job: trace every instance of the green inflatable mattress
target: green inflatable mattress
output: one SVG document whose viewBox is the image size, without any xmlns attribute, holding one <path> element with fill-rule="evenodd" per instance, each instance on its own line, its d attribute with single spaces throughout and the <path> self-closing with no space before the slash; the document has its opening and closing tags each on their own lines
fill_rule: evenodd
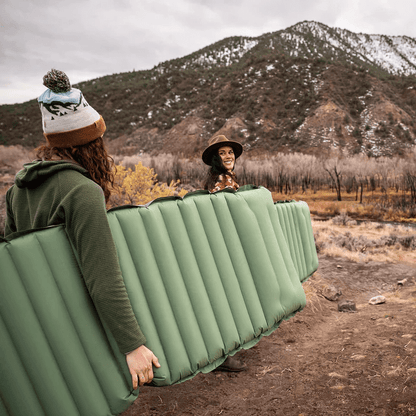
<svg viewBox="0 0 416 416">
<path fill-rule="evenodd" d="M 308 207 L 302 202 L 274 203 L 268 189 L 246 186 L 237 191 L 223 191 L 213 194 L 202 191 L 191 193 L 182 198 L 162 198 L 142 207 L 125 206 L 110 210 L 108 216 L 125 282 L 135 315 L 147 339 L 147 345 L 159 359 L 162 367 L 155 369 L 154 386 L 166 386 L 188 380 L 200 372 L 209 372 L 242 348 L 250 348 L 305 306 L 306 302 L 302 284 L 318 267 L 318 263 Z M 125 361 L 112 336 L 98 317 L 82 279 L 82 275 L 63 225 L 24 233 L 10 240 L 0 242 L 0 415 L 31 416 L 79 415 L 92 416 L 116 415 L 124 411 L 137 398 L 138 390 L 132 392 L 131 379 Z"/>
</svg>

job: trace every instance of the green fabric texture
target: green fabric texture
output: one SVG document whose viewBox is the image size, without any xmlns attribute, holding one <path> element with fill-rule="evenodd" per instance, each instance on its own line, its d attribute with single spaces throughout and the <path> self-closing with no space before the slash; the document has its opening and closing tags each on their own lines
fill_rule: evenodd
<svg viewBox="0 0 416 416">
<path fill-rule="evenodd" d="M 252 347 L 264 334 L 268 334 L 278 327 L 282 321 L 303 308 L 306 302 L 301 284 L 317 267 L 317 262 L 307 265 L 301 239 L 307 237 L 306 248 L 310 249 L 310 234 L 304 216 L 304 203 L 274 204 L 268 189 L 246 186 L 237 191 L 227 190 L 209 195 L 201 190 L 179 199 L 165 198 L 154 201 L 145 208 L 115 208 L 108 213 L 109 224 L 115 240 L 123 276 L 134 312 L 148 341 L 146 345 L 158 356 L 162 368 L 155 370 L 154 385 L 170 385 L 190 378 L 199 372 L 209 372 L 223 361 L 227 354 L 233 354 L 240 349 Z M 289 221 L 284 233 L 281 226 L 285 216 Z M 288 245 L 286 238 L 296 240 Z M 140 276 L 153 276 L 145 280 Z M 146 262 L 141 261 L 141 257 L 147 258 Z"/>
<path fill-rule="evenodd" d="M 63 414 L 70 415 L 112 415 L 122 412 L 138 395 L 130 393 L 129 379 L 125 372 L 125 361 L 122 366 L 116 359 L 87 291 L 64 228 L 60 226 L 24 235 L 10 242 L 0 244 L 0 356 L 0 396 L 7 411 L 1 415 L 25 415 L 38 416 Z"/>
<path fill-rule="evenodd" d="M 147 340 L 146 344 L 159 358 L 162 367 L 155 369 L 154 386 L 162 386 L 183 382 L 201 372 L 209 372 L 242 348 L 250 348 L 305 306 L 305 295 L 301 284 L 317 267 L 316 251 L 312 245 L 313 236 L 307 204 L 301 203 L 274 204 L 269 191 L 265 188 L 243 187 L 238 191 L 223 191 L 213 194 L 202 191 L 189 194 L 183 198 L 162 198 L 142 207 L 123 207 L 109 211 L 107 216 L 115 243 L 124 280 L 134 313 Z M 115 415 L 125 410 L 137 396 L 138 391 L 131 393 L 131 379 L 125 361 L 107 327 L 101 323 L 89 296 L 63 226 L 59 226 L 24 235 L 0 244 L 0 355 L 0 415 L 55 415 L 65 410 L 65 415 Z"/>
<path fill-rule="evenodd" d="M 302 201 L 285 201 L 275 203 L 275 207 L 278 215 L 279 223 L 296 269 L 302 283 L 306 281 L 318 268 L 318 260 L 311 222 L 309 208 L 306 202 Z"/>
</svg>

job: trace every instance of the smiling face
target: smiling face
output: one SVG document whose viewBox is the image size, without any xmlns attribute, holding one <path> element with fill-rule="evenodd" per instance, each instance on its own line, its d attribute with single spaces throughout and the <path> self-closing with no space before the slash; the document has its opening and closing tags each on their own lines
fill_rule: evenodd
<svg viewBox="0 0 416 416">
<path fill-rule="evenodd" d="M 234 168 L 235 162 L 235 156 L 233 148 L 229 146 L 224 146 L 219 148 L 218 153 L 221 159 L 222 163 L 226 170 L 231 172 Z"/>
</svg>

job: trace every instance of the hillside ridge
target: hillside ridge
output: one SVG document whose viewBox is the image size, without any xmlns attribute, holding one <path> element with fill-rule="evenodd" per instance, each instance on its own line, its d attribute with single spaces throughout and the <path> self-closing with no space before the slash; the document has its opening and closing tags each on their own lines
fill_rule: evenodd
<svg viewBox="0 0 416 416">
<path fill-rule="evenodd" d="M 77 84 L 91 105 L 102 114 L 108 127 L 106 135 L 113 153 L 133 154 L 140 151 L 145 152 L 182 154 L 187 157 L 198 156 L 214 134 L 223 133 L 243 143 L 247 152 L 254 155 L 275 152 L 300 152 L 314 154 L 325 154 L 340 152 L 348 154 L 365 153 L 371 156 L 404 155 L 415 145 L 416 129 L 414 122 L 416 107 L 416 40 L 405 36 L 367 35 L 329 27 L 319 22 L 304 21 L 285 29 L 253 37 L 236 36 L 223 39 L 184 57 L 163 62 L 148 70 L 114 74 Z M 0 144 L 33 147 L 43 142 L 39 109 L 35 99 L 22 104 L 0 106 Z"/>
</svg>

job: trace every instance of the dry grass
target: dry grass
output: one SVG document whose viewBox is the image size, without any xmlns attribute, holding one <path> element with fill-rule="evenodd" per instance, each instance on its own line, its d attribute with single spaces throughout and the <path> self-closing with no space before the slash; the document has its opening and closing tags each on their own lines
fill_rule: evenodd
<svg viewBox="0 0 416 416">
<path fill-rule="evenodd" d="M 2 172 L 13 175 L 17 173 L 21 169 L 23 164 L 29 162 L 33 160 L 35 156 L 34 151 L 19 145 L 11 146 L 6 146 L 0 145 L 0 168 Z"/>
<path fill-rule="evenodd" d="M 355 262 L 361 262 L 376 261 L 394 263 L 403 262 L 411 264 L 416 264 L 416 234 L 414 228 L 397 225 L 386 225 L 378 223 L 366 222 L 359 224 L 344 214 L 327 221 L 312 221 L 315 239 L 318 252 L 333 257 L 343 257 Z"/>
<path fill-rule="evenodd" d="M 399 225 L 387 225 L 371 222 L 364 222 L 360 224 L 343 214 L 327 221 L 320 221 L 312 220 L 312 226 L 314 233 L 317 249 L 320 255 L 346 258 L 354 262 L 364 262 L 375 261 L 379 262 L 416 264 L 416 235 L 415 228 Z M 323 301 L 322 292 L 328 285 L 328 281 L 322 278 L 318 269 L 311 278 L 303 284 L 308 306 L 314 313 L 323 310 Z"/>
<path fill-rule="evenodd" d="M 376 191 L 372 192 L 368 191 L 363 193 L 363 203 L 356 202 L 356 195 L 352 193 L 343 195 L 343 201 L 336 201 L 336 194 L 330 190 L 321 190 L 316 192 L 310 191 L 303 193 L 282 194 L 275 192 L 272 193 L 274 201 L 291 199 L 304 201 L 308 204 L 311 214 L 320 217 L 332 217 L 338 215 L 345 214 L 352 218 L 379 221 L 386 221 L 412 223 L 416 224 L 415 211 L 416 207 L 403 209 L 393 207 L 395 201 L 397 206 L 404 195 L 391 190 L 386 192 Z M 410 194 L 405 194 L 406 198 L 410 198 Z M 390 204 L 385 203 L 390 200 Z"/>
<path fill-rule="evenodd" d="M 321 302 L 323 299 L 321 294 L 324 288 L 328 286 L 327 280 L 323 279 L 318 269 L 313 275 L 313 278 L 309 279 L 302 285 L 306 296 L 308 307 L 312 309 L 313 312 L 317 312 L 322 310 L 323 306 Z"/>
</svg>

